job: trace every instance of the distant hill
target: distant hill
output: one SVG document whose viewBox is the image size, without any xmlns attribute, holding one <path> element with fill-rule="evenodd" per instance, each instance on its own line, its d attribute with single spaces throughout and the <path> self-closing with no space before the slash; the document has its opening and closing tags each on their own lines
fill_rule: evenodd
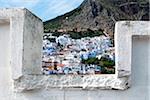
<svg viewBox="0 0 150 100">
<path fill-rule="evenodd" d="M 92 30 L 102 30 L 106 32 L 111 36 L 113 36 L 114 32 L 114 26 L 116 21 L 125 20 L 149 20 L 149 0 L 85 0 L 80 6 L 72 11 L 65 14 L 61 16 L 59 16 L 51 20 L 44 22 L 44 31 L 47 32 L 61 31 L 85 31 L 89 29 Z"/>
</svg>

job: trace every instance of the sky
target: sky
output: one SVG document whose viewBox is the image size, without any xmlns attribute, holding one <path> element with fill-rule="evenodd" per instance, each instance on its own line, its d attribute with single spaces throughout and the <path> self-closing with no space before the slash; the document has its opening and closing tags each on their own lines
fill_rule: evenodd
<svg viewBox="0 0 150 100">
<path fill-rule="evenodd" d="M 17 8 L 24 7 L 28 9 L 33 12 L 33 13 L 39 17 L 44 21 L 55 18 L 56 17 L 72 10 L 78 7 L 83 1 L 84 0 L 0 0 L 0 8 Z"/>
</svg>

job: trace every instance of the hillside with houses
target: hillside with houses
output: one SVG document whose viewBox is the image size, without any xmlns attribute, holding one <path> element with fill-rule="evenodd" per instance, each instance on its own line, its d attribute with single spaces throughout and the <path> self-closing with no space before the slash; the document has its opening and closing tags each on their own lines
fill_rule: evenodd
<svg viewBox="0 0 150 100">
<path fill-rule="evenodd" d="M 90 74 L 115 74 L 115 61 L 114 38 L 114 29 L 116 21 L 127 20 L 149 20 L 149 0 L 84 0 L 82 4 L 78 7 L 72 11 L 65 14 L 44 22 L 44 31 L 45 33 L 43 37 L 43 74 L 79 74 L 83 75 Z"/>
<path fill-rule="evenodd" d="M 57 34 L 53 33 L 48 33 L 43 36 L 43 74 L 48 74 L 52 75 L 59 74 L 63 75 L 66 74 L 77 74 L 81 75 L 96 74 L 114 74 L 115 72 L 115 54 L 113 45 L 110 38 L 104 35 L 96 35 L 96 33 L 94 37 L 93 33 L 90 33 L 89 36 L 81 36 L 77 38 L 76 36 L 76 38 L 68 34 L 62 34 L 55 36 Z"/>
</svg>

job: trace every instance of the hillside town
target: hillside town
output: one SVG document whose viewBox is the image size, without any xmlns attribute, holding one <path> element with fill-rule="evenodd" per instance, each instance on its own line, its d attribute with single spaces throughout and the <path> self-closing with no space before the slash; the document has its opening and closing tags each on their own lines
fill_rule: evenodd
<svg viewBox="0 0 150 100">
<path fill-rule="evenodd" d="M 68 35 L 70 34 L 63 34 L 59 36 L 53 36 L 52 33 L 48 33 L 43 36 L 43 53 L 42 70 L 43 74 L 50 75 L 61 74 L 59 75 L 76 74 L 82 75 L 95 74 L 114 74 L 115 72 L 115 63 L 114 65 L 115 57 L 114 48 L 111 41 L 109 37 L 104 35 L 92 37 L 84 37 L 80 39 L 73 39 Z"/>
</svg>

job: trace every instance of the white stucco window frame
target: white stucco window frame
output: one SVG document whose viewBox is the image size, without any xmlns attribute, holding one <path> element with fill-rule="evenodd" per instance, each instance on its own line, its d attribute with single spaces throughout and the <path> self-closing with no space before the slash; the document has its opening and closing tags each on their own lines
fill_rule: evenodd
<svg viewBox="0 0 150 100">
<path fill-rule="evenodd" d="M 137 35 L 141 36 L 142 35 L 148 35 L 149 27 L 147 26 L 149 26 L 148 22 L 138 21 L 120 21 L 122 22 L 117 22 L 115 28 L 115 36 L 116 62 L 115 60 L 116 66 L 116 70 L 115 74 L 111 74 L 107 75 L 106 74 L 100 75 L 50 75 L 46 76 L 38 74 L 36 75 L 26 75 L 20 79 L 19 83 L 17 79 L 16 84 L 17 88 L 19 87 L 23 87 L 21 89 L 25 90 L 29 90 L 37 88 L 46 88 L 44 89 L 53 88 L 71 88 L 94 89 L 112 89 L 123 90 L 128 89 L 131 85 L 131 69 L 132 47 L 132 36 Z"/>
<path fill-rule="evenodd" d="M 0 9 L 0 19 L 4 18 L 10 20 L 10 28 L 11 50 L 11 63 L 12 75 L 14 90 L 19 91 L 21 91 L 37 89 L 60 88 L 77 88 L 75 87 L 86 89 L 90 88 L 109 89 L 117 89 L 124 90 L 130 87 L 131 79 L 130 74 L 131 76 L 131 40 L 133 35 L 150 35 L 149 31 L 150 31 L 149 27 L 149 22 L 140 22 L 142 21 L 133 22 L 125 21 L 116 23 L 115 32 L 115 38 L 116 60 L 116 70 L 115 74 L 107 75 L 54 75 L 50 75 L 46 76 L 41 74 L 42 62 L 42 42 L 43 28 L 43 24 L 41 20 L 29 11 L 28 10 L 23 8 L 24 9 Z"/>
<path fill-rule="evenodd" d="M 41 78 L 39 78 L 37 83 L 36 86 L 40 88 L 42 85 L 42 87 L 47 89 L 48 88 L 74 88 L 76 87 L 84 89 L 88 89 L 92 88 L 97 89 L 114 89 L 123 90 L 128 89 L 131 85 L 131 76 L 132 58 L 132 36 L 149 36 L 150 34 L 150 23 L 147 21 L 119 21 L 121 22 L 117 22 L 115 28 L 115 47 L 116 61 L 115 59 L 116 66 L 116 70 L 115 74 L 107 75 L 106 74 L 100 75 L 57 75 L 41 76 Z M 33 87 L 36 85 L 32 83 L 31 87 Z M 33 79 L 33 76 L 29 78 Z M 34 79 L 36 80 L 33 82 L 37 81 L 35 77 Z M 26 78 L 23 80 L 27 80 Z"/>
<path fill-rule="evenodd" d="M 143 38 L 144 37 L 150 37 L 150 21 L 119 21 L 121 22 L 117 22 L 115 28 L 115 44 L 116 60 L 116 66 L 118 73 L 118 77 L 130 76 L 132 72 L 131 70 L 132 64 L 132 41 L 133 37 Z"/>
</svg>

